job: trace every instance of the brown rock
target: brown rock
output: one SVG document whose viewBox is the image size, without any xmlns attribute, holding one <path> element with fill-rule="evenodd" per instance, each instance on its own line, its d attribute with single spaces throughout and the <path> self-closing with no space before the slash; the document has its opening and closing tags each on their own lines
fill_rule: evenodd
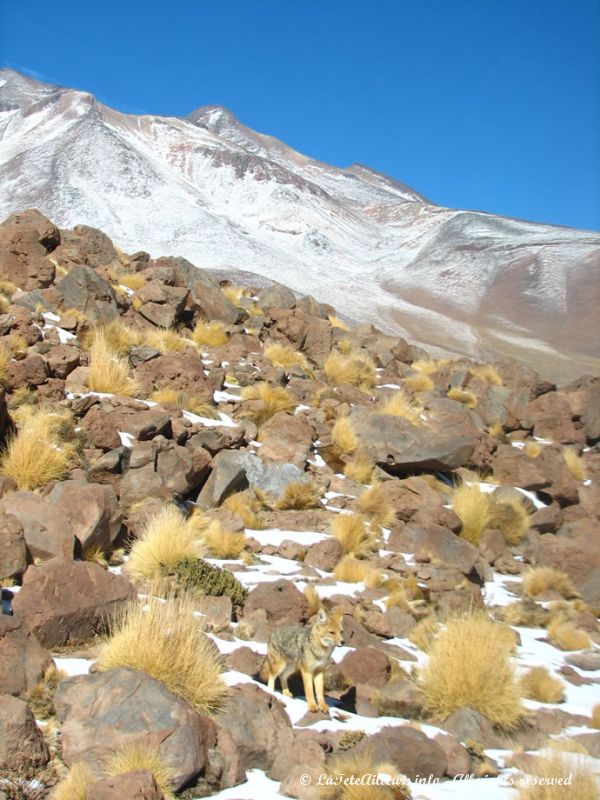
<svg viewBox="0 0 600 800">
<path fill-rule="evenodd" d="M 60 234 L 57 228 L 37 211 L 29 210 L 9 216 L 0 226 L 0 274 L 3 279 L 10 281 L 23 290 L 28 291 L 49 286 L 54 279 L 55 267 L 47 257 L 48 253 L 55 249 L 60 241 Z"/>
<path fill-rule="evenodd" d="M 6 494 L 0 502 L 0 512 L 11 515 L 17 518 L 22 527 L 26 545 L 31 557 L 45 559 L 57 556 L 73 557 L 75 548 L 75 537 L 72 531 L 62 525 L 62 521 L 56 517 L 53 507 L 48 498 L 33 492 L 25 491 L 20 491 Z"/>
<path fill-rule="evenodd" d="M 10 360 L 6 369 L 6 377 L 7 383 L 12 390 L 22 387 L 36 387 L 44 383 L 48 376 L 48 368 L 45 360 L 38 354 L 34 353 L 21 360 Z"/>
<path fill-rule="evenodd" d="M 361 647 L 347 653 L 339 664 L 339 668 L 347 685 L 367 684 L 373 686 L 384 686 L 388 681 L 391 671 L 391 664 L 388 656 L 379 649 L 372 647 Z"/>
<path fill-rule="evenodd" d="M 74 677 L 61 682 L 54 701 L 57 715 L 62 722 L 62 755 L 67 766 L 81 759 L 99 774 L 105 756 L 123 746 L 136 743 L 151 748 L 155 748 L 172 769 L 175 792 L 191 782 L 199 775 L 206 762 L 208 749 L 214 745 L 216 735 L 213 723 L 170 692 L 164 685 L 143 672 L 119 668 L 102 673 Z"/>
<path fill-rule="evenodd" d="M 0 770 L 8 768 L 26 774 L 29 768 L 44 766 L 49 761 L 49 751 L 42 735 L 36 724 L 34 716 L 26 702 L 10 695 L 0 695 Z"/>
<path fill-rule="evenodd" d="M 361 741 L 352 751 L 357 755 L 366 755 L 372 759 L 372 763 L 391 763 L 403 774 L 413 781 L 419 778 L 441 778 L 447 771 L 447 760 L 443 749 L 440 744 L 414 728 L 405 725 L 397 727 L 385 727 L 379 732 Z"/>
<path fill-rule="evenodd" d="M 551 480 L 544 468 L 544 462 L 538 458 L 530 458 L 522 451 L 510 445 L 499 445 L 496 452 L 493 465 L 494 480 L 501 484 L 515 486 L 534 491 L 545 488 L 550 484 Z"/>
<path fill-rule="evenodd" d="M 52 662 L 50 653 L 42 647 L 34 634 L 28 629 L 23 618 L 18 615 L 12 616 L 0 615 L 0 693 L 25 697 L 42 677 L 45 671 Z"/>
<path fill-rule="evenodd" d="M 530 403 L 528 411 L 534 427 L 534 434 L 539 437 L 566 444 L 573 443 L 585 443 L 585 434 L 581 431 L 576 429 L 572 420 L 573 412 L 568 400 L 563 394 L 556 392 L 548 392 L 535 399 Z"/>
<path fill-rule="evenodd" d="M 63 379 L 79 365 L 80 361 L 80 351 L 75 347 L 64 344 L 60 344 L 51 348 L 46 355 L 46 360 L 50 375 L 56 377 Z"/>
<path fill-rule="evenodd" d="M 264 661 L 264 656 L 246 646 L 241 646 L 227 655 L 226 660 L 228 669 L 234 670 L 245 674 L 254 677 L 259 673 Z"/>
<path fill-rule="evenodd" d="M 279 622 L 298 623 L 306 619 L 307 605 L 305 595 L 297 589 L 292 582 L 284 579 L 259 584 L 249 592 L 244 608 L 244 616 L 252 614 L 253 611 L 261 609 L 265 611 L 270 622 Z"/>
<path fill-rule="evenodd" d="M 153 774 L 148 770 L 139 770 L 107 778 L 104 778 L 89 785 L 87 789 L 86 800 L 133 800 L 164 800 L 164 795 L 157 785 Z"/>
<path fill-rule="evenodd" d="M 580 417 L 587 439 L 590 443 L 597 441 L 600 437 L 600 380 L 596 377 L 585 376 L 566 387 L 563 391 L 573 412 L 573 416 Z"/>
<path fill-rule="evenodd" d="M 477 711 L 471 708 L 466 707 L 458 710 L 445 720 L 445 722 L 440 726 L 450 733 L 455 735 L 459 740 L 464 741 L 471 739 L 482 744 L 488 748 L 494 748 L 502 746 L 501 741 L 494 731 L 489 720 Z"/>
<path fill-rule="evenodd" d="M 67 275 L 58 282 L 56 286 L 65 309 L 73 308 L 83 312 L 92 324 L 100 324 L 108 322 L 118 316 L 116 297 L 111 285 L 96 272 L 88 266 L 83 265 L 71 268 Z"/>
<path fill-rule="evenodd" d="M 57 483 L 47 496 L 55 521 L 74 534 L 82 553 L 97 546 L 100 550 L 108 550 L 121 530 L 122 518 L 114 489 L 110 486 L 80 481 L 70 480 Z"/>
<path fill-rule="evenodd" d="M 476 548 L 468 542 L 440 526 L 432 525 L 426 527 L 409 523 L 401 527 L 392 528 L 388 541 L 388 548 L 403 553 L 422 553 L 439 560 L 442 564 L 454 567 L 465 575 L 469 574 L 475 565 L 479 554 Z"/>
<path fill-rule="evenodd" d="M 213 386 L 210 380 L 204 375 L 204 366 L 199 355 L 191 352 L 167 353 L 140 364 L 135 371 L 135 378 L 139 385 L 141 396 L 148 397 L 154 390 L 165 387 L 180 391 L 188 391 L 195 395 L 199 395 L 208 399 L 212 392 Z"/>
<path fill-rule="evenodd" d="M 408 521 L 425 507 L 429 510 L 435 508 L 442 508 L 443 499 L 424 479 L 417 477 L 412 477 L 404 480 L 392 480 L 384 481 L 381 485 L 386 499 L 395 510 L 397 519 L 403 521 Z"/>
<path fill-rule="evenodd" d="M 309 546 L 304 559 L 304 563 L 308 565 L 327 572 L 332 572 L 342 555 L 342 548 L 338 540 L 332 536 Z"/>
<path fill-rule="evenodd" d="M 291 463 L 304 470 L 312 444 L 313 434 L 312 426 L 303 417 L 293 416 L 284 412 L 275 415 L 261 426 L 261 439 L 262 445 L 259 452 L 260 459 L 268 461 Z"/>
<path fill-rule="evenodd" d="M 135 597 L 135 589 L 124 576 L 115 575 L 105 570 L 96 563 L 68 561 L 60 558 L 54 558 L 37 567 L 30 566 L 25 574 L 22 587 L 13 601 L 13 608 L 16 615 L 21 615 L 42 645 L 50 647 L 85 641 L 106 628 L 108 618 L 122 607 L 124 602 Z"/>
<path fill-rule="evenodd" d="M 25 571 L 27 564 L 27 557 L 26 546 L 22 526 L 17 518 L 10 514 L 0 513 L 0 575 L 4 578 L 11 578 L 20 575 Z"/>
<path fill-rule="evenodd" d="M 454 778 L 458 776 L 465 776 L 469 774 L 470 770 L 470 756 L 468 750 L 462 745 L 457 737 L 450 734 L 446 734 L 440 733 L 433 738 L 442 748 L 446 756 L 448 765 L 446 773 L 449 777 Z"/>
</svg>

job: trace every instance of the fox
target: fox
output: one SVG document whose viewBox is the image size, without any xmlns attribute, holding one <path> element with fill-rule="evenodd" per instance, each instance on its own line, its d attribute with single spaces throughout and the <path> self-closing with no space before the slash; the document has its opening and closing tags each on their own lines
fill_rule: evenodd
<svg viewBox="0 0 600 800">
<path fill-rule="evenodd" d="M 279 678 L 283 695 L 293 697 L 288 687 L 288 680 L 295 672 L 300 672 L 309 711 L 314 712 L 318 710 L 328 714 L 329 708 L 324 697 L 324 672 L 331 660 L 334 648 L 341 645 L 343 641 L 343 610 L 339 607 L 329 613 L 322 607 L 318 612 L 316 622 L 308 628 L 295 624 L 287 624 L 279 626 L 273 631 L 269 640 L 266 658 L 261 673 L 271 691 L 275 689 L 275 680 Z"/>
</svg>

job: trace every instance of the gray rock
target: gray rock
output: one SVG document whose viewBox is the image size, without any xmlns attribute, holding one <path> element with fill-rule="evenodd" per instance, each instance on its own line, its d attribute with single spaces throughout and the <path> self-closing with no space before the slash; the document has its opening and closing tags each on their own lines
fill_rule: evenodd
<svg viewBox="0 0 600 800">
<path fill-rule="evenodd" d="M 114 291 L 108 282 L 87 266 L 76 266 L 71 269 L 67 275 L 58 282 L 56 286 L 62 298 L 64 307 L 77 309 L 83 312 L 93 324 L 100 324 L 108 322 L 118 316 L 116 297 Z"/>
<path fill-rule="evenodd" d="M 27 564 L 27 554 L 22 525 L 16 517 L 10 514 L 0 513 L 0 577 L 5 578 L 11 578 L 20 575 L 25 571 Z"/>
<path fill-rule="evenodd" d="M 34 716 L 26 702 L 15 697 L 3 694 L 0 698 L 0 770 L 8 768 L 16 771 L 25 773 L 31 768 L 45 765 L 49 759 L 49 751 L 42 735 L 36 724 Z"/>
</svg>

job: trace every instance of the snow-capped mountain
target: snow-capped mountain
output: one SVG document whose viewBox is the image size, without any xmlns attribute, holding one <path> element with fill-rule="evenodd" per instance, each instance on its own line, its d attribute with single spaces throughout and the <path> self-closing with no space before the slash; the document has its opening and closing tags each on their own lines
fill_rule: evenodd
<svg viewBox="0 0 600 800">
<path fill-rule="evenodd" d="M 123 114 L 104 105 L 87 93 L 40 83 L 11 70 L 0 70 L 0 217 L 34 206 L 64 228 L 82 223 L 103 229 L 126 251 L 150 249 L 152 255 L 182 255 L 201 267 L 252 271 L 333 304 L 341 314 L 401 334 L 426 345 L 485 358 L 509 355 L 526 360 L 542 373 L 561 381 L 600 368 L 600 234 L 438 207 L 405 185 L 359 164 L 341 170 L 306 157 L 276 139 L 247 128 L 224 108 L 206 105 L 184 118 Z"/>
</svg>

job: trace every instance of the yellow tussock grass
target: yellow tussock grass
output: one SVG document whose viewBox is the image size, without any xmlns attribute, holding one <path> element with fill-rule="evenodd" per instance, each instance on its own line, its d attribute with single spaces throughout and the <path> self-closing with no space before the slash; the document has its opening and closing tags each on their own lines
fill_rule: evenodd
<svg viewBox="0 0 600 800">
<path fill-rule="evenodd" d="M 496 367 L 491 364 L 483 364 L 469 369 L 470 373 L 475 377 L 490 384 L 498 386 L 503 386 L 503 381 Z"/>
<path fill-rule="evenodd" d="M 139 537 L 133 544 L 125 569 L 135 580 L 157 580 L 169 574 L 175 566 L 183 560 L 198 558 L 205 551 L 198 540 L 198 532 L 191 518 L 185 518 L 175 505 L 166 505 L 156 514 L 151 516 L 146 520 Z"/>
<path fill-rule="evenodd" d="M 333 574 L 337 581 L 352 583 L 356 583 L 364 580 L 371 570 L 371 567 L 365 562 L 358 559 L 352 555 L 345 555 L 339 560 L 334 569 Z"/>
<path fill-rule="evenodd" d="M 375 464 L 366 451 L 361 450 L 352 455 L 344 464 L 343 472 L 346 477 L 359 483 L 367 484 L 371 481 Z"/>
<path fill-rule="evenodd" d="M 528 440 L 525 445 L 524 450 L 523 450 L 526 456 L 533 459 L 538 458 L 542 451 L 542 446 L 537 442 L 533 440 Z"/>
<path fill-rule="evenodd" d="M 580 481 L 586 480 L 586 471 L 582 459 L 575 449 L 571 448 L 564 448 L 562 451 L 563 458 L 568 468 L 575 480 Z"/>
<path fill-rule="evenodd" d="M 95 782 L 97 779 L 85 762 L 75 762 L 71 766 L 67 775 L 56 787 L 52 796 L 52 800 L 87 800 L 89 785 Z"/>
<path fill-rule="evenodd" d="M 126 287 L 134 291 L 141 289 L 144 285 L 146 281 L 144 276 L 140 273 L 126 273 L 120 275 L 118 280 L 121 285 Z"/>
<path fill-rule="evenodd" d="M 490 620 L 484 612 L 474 612 L 467 615 L 449 619 L 444 629 L 439 632 L 431 644 L 428 661 L 419 672 L 419 684 L 425 699 L 424 709 L 434 716 L 444 719 L 460 708 L 471 707 L 485 716 L 494 724 L 507 730 L 516 727 L 523 715 L 520 689 L 510 656 L 513 640 L 507 636 L 504 627 Z"/>
<path fill-rule="evenodd" d="M 345 355 L 336 351 L 332 351 L 325 361 L 323 368 L 325 374 L 329 382 L 335 385 L 347 383 L 367 392 L 371 392 L 376 384 L 376 371 L 374 363 L 369 355 L 359 351 Z"/>
<path fill-rule="evenodd" d="M 406 776 L 402 775 L 393 764 L 381 761 L 368 748 L 357 754 L 351 749 L 343 754 L 330 759 L 327 764 L 327 778 L 321 788 L 319 797 L 323 800 L 408 800 L 412 797 L 409 780 Z"/>
<path fill-rule="evenodd" d="M 484 531 L 488 526 L 490 515 L 490 504 L 489 495 L 483 493 L 477 485 L 462 483 L 455 487 L 452 493 L 452 508 L 462 522 L 461 537 L 474 544 L 478 543 Z"/>
<path fill-rule="evenodd" d="M 169 328 L 157 328 L 146 331 L 144 338 L 145 344 L 163 353 L 176 352 L 180 352 L 186 348 L 186 342 L 176 330 Z"/>
<path fill-rule="evenodd" d="M 365 558 L 377 551 L 377 542 L 375 537 L 372 532 L 368 529 L 364 516 L 357 514 L 343 514 L 341 513 L 336 516 L 331 525 L 331 531 L 333 535 L 339 542 L 342 548 L 343 553 L 351 555 L 360 558 Z"/>
<path fill-rule="evenodd" d="M 263 525 L 257 515 L 261 508 L 261 505 L 257 498 L 247 490 L 230 495 L 222 504 L 223 507 L 239 516 L 246 528 L 257 530 L 262 529 Z"/>
<path fill-rule="evenodd" d="M 439 369 L 438 362 L 434 360 L 430 359 L 420 359 L 412 363 L 411 368 L 416 372 L 426 375 L 430 375 L 434 373 Z"/>
<path fill-rule="evenodd" d="M 141 332 L 125 324 L 120 319 L 116 319 L 89 331 L 82 338 L 83 345 L 87 350 L 93 346 L 95 337 L 99 332 L 103 335 L 107 345 L 113 353 L 119 356 L 124 356 L 128 355 L 132 348 L 142 344 L 142 336 Z"/>
<path fill-rule="evenodd" d="M 99 669 L 103 671 L 120 667 L 143 671 L 162 683 L 174 694 L 187 702 L 198 711 L 212 716 L 222 708 L 230 692 L 222 679 L 223 664 L 211 641 L 202 633 L 194 616 L 195 605 L 192 598 L 184 594 L 163 601 L 151 596 L 145 602 L 133 601 L 111 622 L 110 635 L 100 649 L 97 662 Z"/>
<path fill-rule="evenodd" d="M 420 424 L 421 420 L 422 407 L 410 400 L 404 392 L 400 390 L 391 395 L 383 404 L 378 407 L 378 412 L 383 414 L 401 417 L 414 424 Z"/>
<path fill-rule="evenodd" d="M 339 341 L 336 346 L 340 353 L 344 355 L 348 355 L 352 352 L 353 348 L 352 342 L 349 339 L 345 338 Z"/>
<path fill-rule="evenodd" d="M 492 498 L 489 507 L 488 527 L 500 530 L 508 545 L 515 545 L 521 542 L 527 534 L 530 528 L 530 515 L 521 499 L 513 494 L 503 497 L 498 501 Z"/>
<path fill-rule="evenodd" d="M 568 600 L 579 596 L 574 587 L 570 578 L 566 573 L 552 566 L 538 566 L 528 569 L 522 573 L 522 593 L 524 597 L 536 597 L 541 594 L 551 591 L 556 592 Z"/>
<path fill-rule="evenodd" d="M 2 344 L 12 357 L 18 360 L 22 360 L 27 354 L 29 345 L 26 339 L 19 333 L 12 333 L 7 336 L 4 336 L 2 340 Z"/>
<path fill-rule="evenodd" d="M 488 428 L 488 432 L 491 437 L 498 439 L 502 439 L 504 436 L 504 429 L 503 424 L 497 421 L 497 422 L 491 424 Z"/>
<path fill-rule="evenodd" d="M 152 401 L 165 405 L 171 405 L 184 410 L 189 411 L 200 416 L 214 419 L 218 418 L 218 412 L 217 408 L 204 398 L 182 391 L 164 387 L 155 391 L 149 396 Z"/>
<path fill-rule="evenodd" d="M 591 727 L 596 729 L 600 729 L 600 704 L 596 704 L 592 709 L 591 720 Z"/>
<path fill-rule="evenodd" d="M 11 355 L 5 347 L 3 342 L 0 345 L 0 385 L 6 383 L 7 379 L 7 370 L 8 364 L 11 359 Z"/>
<path fill-rule="evenodd" d="M 282 496 L 273 504 L 273 508 L 280 510 L 300 510 L 321 507 L 321 503 L 322 489 L 311 480 L 304 482 L 291 482 L 287 484 Z"/>
<path fill-rule="evenodd" d="M 429 653 L 434 640 L 440 629 L 440 623 L 433 613 L 419 621 L 409 633 L 408 638 L 413 644 L 425 653 Z"/>
<path fill-rule="evenodd" d="M 550 703 L 560 703 L 564 701 L 565 697 L 565 687 L 563 682 L 556 677 L 550 674 L 546 667 L 541 666 L 537 666 L 529 669 L 521 678 L 521 685 L 524 695 L 528 698 L 539 702 Z"/>
<path fill-rule="evenodd" d="M 387 609 L 388 608 L 397 607 L 406 612 L 410 612 L 411 608 L 409 600 L 403 588 L 398 588 L 390 593 L 384 600 Z"/>
<path fill-rule="evenodd" d="M 264 345 L 264 354 L 271 362 L 274 366 L 286 369 L 296 366 L 300 367 L 303 371 L 310 374 L 312 371 L 307 358 L 303 353 L 297 350 L 290 345 L 279 342 L 269 342 Z"/>
<path fill-rule="evenodd" d="M 68 472 L 69 464 L 75 453 L 72 445 L 61 441 L 61 433 L 66 421 L 65 413 L 57 414 L 32 406 L 21 406 L 18 411 L 27 413 L 16 433 L 9 438 L 5 449 L 0 457 L 0 474 L 15 479 L 19 489 L 32 490 L 43 486 L 51 481 L 63 479 Z"/>
<path fill-rule="evenodd" d="M 566 651 L 584 650 L 590 648 L 592 644 L 590 639 L 586 632 L 575 627 L 574 623 L 558 617 L 548 624 L 547 629 L 547 633 L 549 642 L 560 649 Z"/>
<path fill-rule="evenodd" d="M 112 777 L 146 769 L 152 773 L 157 784 L 166 800 L 175 800 L 175 795 L 172 790 L 173 778 L 173 771 L 168 765 L 164 758 L 157 749 L 150 748 L 141 742 L 133 742 L 121 748 L 108 756 L 105 761 L 104 770 L 106 775 Z"/>
<path fill-rule="evenodd" d="M 346 416 L 342 416 L 337 419 L 333 426 L 331 434 L 333 443 L 338 450 L 342 453 L 351 454 L 359 447 L 359 441 L 352 424 L 350 417 Z"/>
<path fill-rule="evenodd" d="M 347 331 L 351 329 L 348 324 L 335 315 L 332 314 L 328 316 L 328 318 L 331 326 L 338 329 Z"/>
<path fill-rule="evenodd" d="M 515 784 L 517 788 L 516 800 L 576 800 L 597 800 L 600 795 L 600 780 L 581 756 L 561 752 L 555 749 L 550 749 L 542 755 L 538 755 L 527 764 L 528 775 L 521 781 L 516 777 Z M 562 779 L 562 783 L 557 782 Z"/>
<path fill-rule="evenodd" d="M 106 569 L 109 565 L 109 560 L 105 551 L 99 545 L 95 545 L 85 549 L 83 553 L 83 560 L 96 563 L 100 566 Z"/>
<path fill-rule="evenodd" d="M 68 677 L 67 673 L 59 670 L 53 661 L 46 669 L 43 675 L 29 692 L 26 699 L 30 707 L 37 719 L 47 719 L 55 714 L 53 699 L 60 683 Z"/>
<path fill-rule="evenodd" d="M 242 388 L 241 398 L 245 401 L 256 401 L 255 407 L 244 411 L 244 415 L 260 425 L 280 411 L 291 412 L 296 408 L 297 402 L 291 393 L 283 387 L 264 382 L 259 382 Z"/>
<path fill-rule="evenodd" d="M 455 387 L 453 387 L 447 391 L 447 396 L 451 399 L 461 403 L 471 409 L 473 409 L 477 406 L 478 398 L 473 392 Z"/>
<path fill-rule="evenodd" d="M 434 382 L 428 374 L 422 373 L 415 373 L 414 375 L 410 375 L 404 378 L 403 382 L 406 387 L 415 392 L 423 392 L 432 391 L 434 388 Z"/>
<path fill-rule="evenodd" d="M 201 346 L 220 346 L 225 344 L 228 338 L 228 334 L 223 323 L 215 320 L 211 321 L 207 320 L 198 320 L 192 334 L 192 338 L 196 345 Z"/>
<path fill-rule="evenodd" d="M 243 308 L 242 298 L 251 296 L 249 290 L 242 287 L 231 285 L 221 286 L 221 292 L 231 304 L 239 308 Z"/>
<path fill-rule="evenodd" d="M 245 549 L 247 542 L 246 537 L 244 532 L 235 532 L 227 529 L 217 520 L 213 520 L 201 534 L 202 540 L 204 544 L 215 558 L 220 559 L 232 558 L 236 559 L 240 557 Z"/>
<path fill-rule="evenodd" d="M 387 498 L 384 490 L 381 484 L 374 484 L 366 490 L 356 499 L 355 504 L 356 509 L 361 513 L 369 517 L 375 525 L 385 528 L 390 528 L 394 525 L 396 518 L 396 513 Z"/>
<path fill-rule="evenodd" d="M 138 390 L 135 381 L 130 377 L 128 361 L 114 352 L 103 329 L 99 329 L 94 332 L 89 353 L 89 362 L 87 382 L 88 388 L 93 391 L 125 396 L 134 396 Z"/>
</svg>

